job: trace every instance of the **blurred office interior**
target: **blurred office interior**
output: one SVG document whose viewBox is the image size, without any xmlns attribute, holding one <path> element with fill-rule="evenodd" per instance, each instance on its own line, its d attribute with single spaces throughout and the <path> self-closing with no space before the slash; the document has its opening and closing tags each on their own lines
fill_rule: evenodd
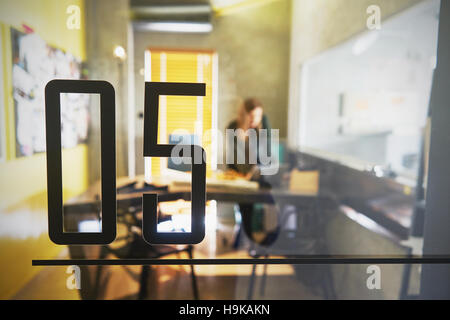
<svg viewBox="0 0 450 320">
<path fill-rule="evenodd" d="M 215 259 L 286 258 L 299 256 L 402 257 L 424 254 L 424 231 L 427 220 L 427 187 L 431 168 L 430 149 L 432 118 L 430 102 L 440 63 L 450 57 L 440 55 L 442 20 L 440 0 L 83 0 L 17 0 L 0 3 L 0 99 L 2 106 L 0 116 L 0 298 L 7 299 L 412 299 L 423 296 L 425 269 L 419 264 L 377 264 L 382 283 L 371 282 L 369 264 L 183 265 L 138 266 L 81 266 L 81 288 L 69 288 L 67 279 L 74 271 L 66 266 L 31 266 L 32 259 L 60 259 L 183 258 Z M 117 239 L 107 246 L 61 246 L 51 242 L 48 232 L 45 103 L 45 86 L 51 79 L 106 80 L 115 90 L 117 213 Z M 101 232 L 101 197 L 101 152 L 100 99 L 98 94 L 61 94 L 61 128 L 64 229 L 71 232 Z M 206 149 L 206 194 L 205 240 L 193 246 L 151 246 L 142 239 L 142 192 L 160 193 L 158 208 L 158 232 L 191 232 L 190 166 L 179 166 L 169 158 L 144 157 L 144 121 L 145 85 L 146 81 L 206 83 L 205 97 L 160 96 L 158 144 L 176 143 L 184 137 Z M 256 98 L 278 139 L 275 148 L 277 173 L 255 177 L 232 170 L 225 162 L 225 132 L 249 97 Z M 444 246 L 429 253 L 448 255 L 450 248 Z M 437 286 L 430 296 L 446 297 Z M 438 228 L 434 237 L 445 232 Z M 442 74 L 448 67 L 442 62 Z"/>
</svg>

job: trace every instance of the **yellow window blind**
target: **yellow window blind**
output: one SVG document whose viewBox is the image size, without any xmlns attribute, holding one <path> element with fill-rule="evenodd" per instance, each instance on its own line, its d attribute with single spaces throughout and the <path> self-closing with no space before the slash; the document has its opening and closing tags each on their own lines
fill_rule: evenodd
<svg viewBox="0 0 450 320">
<path fill-rule="evenodd" d="M 158 143 L 169 143 L 169 136 L 182 130 L 196 136 L 196 140 L 206 150 L 207 158 L 207 172 L 208 176 L 215 166 L 212 162 L 215 158 L 212 153 L 213 152 L 210 130 L 215 129 L 214 116 L 214 95 L 217 94 L 215 82 L 216 77 L 214 65 L 216 61 L 215 53 L 204 51 L 200 52 L 183 50 L 149 49 L 146 53 L 146 81 L 206 83 L 206 97 L 170 96 L 160 96 L 158 138 Z M 147 160 L 146 169 L 150 171 L 152 176 L 160 176 L 167 172 L 167 158 L 152 158 Z"/>
</svg>

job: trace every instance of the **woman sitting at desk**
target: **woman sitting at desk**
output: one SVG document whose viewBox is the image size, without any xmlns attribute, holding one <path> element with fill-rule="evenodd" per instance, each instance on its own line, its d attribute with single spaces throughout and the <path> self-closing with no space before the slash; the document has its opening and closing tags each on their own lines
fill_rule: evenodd
<svg viewBox="0 0 450 320">
<path fill-rule="evenodd" d="M 238 117 L 226 127 L 235 131 L 234 141 L 227 141 L 227 152 L 233 152 L 234 161 L 230 164 L 227 164 L 228 168 L 244 176 L 248 179 L 260 181 L 260 154 L 270 149 L 270 126 L 267 118 L 264 114 L 261 102 L 255 98 L 249 98 L 244 101 L 239 110 Z M 263 216 L 256 211 L 262 211 L 262 205 L 247 203 L 239 203 L 242 220 L 242 225 L 248 237 L 253 240 L 253 231 L 262 231 L 262 224 Z M 267 145 L 260 146 L 259 139 L 259 134 L 261 129 L 267 129 Z M 238 163 L 239 156 L 242 156 L 244 152 L 245 158 L 244 163 Z M 254 158 L 250 157 L 252 154 L 256 156 L 256 164 Z M 251 141 L 252 137 L 256 139 L 256 143 Z M 265 146 L 266 150 L 259 150 Z M 233 142 L 233 146 L 229 147 L 231 142 Z"/>
<path fill-rule="evenodd" d="M 233 147 L 226 149 L 233 152 L 234 161 L 230 164 L 227 167 L 245 176 L 249 179 L 259 176 L 260 153 L 264 151 L 270 150 L 270 126 L 267 117 L 263 112 L 263 108 L 261 102 L 255 98 L 249 98 L 244 101 L 239 110 L 238 117 L 227 126 L 227 129 L 235 130 L 236 134 L 233 143 Z M 267 129 L 267 143 L 266 150 L 260 150 L 259 135 L 259 129 Z M 245 154 L 245 163 L 238 163 L 239 156 L 244 154 Z M 255 159 L 251 159 L 250 155 L 255 155 Z M 251 135 L 255 138 L 251 142 Z M 243 145 L 245 149 L 241 149 Z M 254 160 L 258 161 L 255 164 Z M 231 141 L 226 142 L 231 143 Z"/>
</svg>

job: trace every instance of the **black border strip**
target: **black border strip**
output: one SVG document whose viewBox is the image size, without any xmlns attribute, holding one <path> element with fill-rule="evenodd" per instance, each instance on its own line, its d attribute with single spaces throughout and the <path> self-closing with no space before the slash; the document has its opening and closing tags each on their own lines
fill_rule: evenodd
<svg viewBox="0 0 450 320">
<path fill-rule="evenodd" d="M 278 265 L 291 264 L 360 264 L 450 264 L 450 256 L 436 257 L 425 257 L 414 256 L 410 257 L 362 257 L 358 258 L 352 257 L 312 257 L 271 259 L 253 259 L 249 258 L 239 259 L 68 259 L 32 260 L 32 266 L 55 266 L 78 265 L 141 265 L 233 265 L 278 264 Z"/>
</svg>

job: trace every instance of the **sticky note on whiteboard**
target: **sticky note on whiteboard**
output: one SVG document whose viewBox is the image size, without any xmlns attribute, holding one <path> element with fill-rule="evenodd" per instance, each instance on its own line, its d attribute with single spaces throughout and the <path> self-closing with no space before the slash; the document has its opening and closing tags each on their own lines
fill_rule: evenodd
<svg viewBox="0 0 450 320">
<path fill-rule="evenodd" d="M 303 194 L 314 195 L 318 193 L 319 189 L 319 170 L 304 171 L 300 171 L 295 168 L 291 173 L 289 188 L 290 191 Z"/>
</svg>

